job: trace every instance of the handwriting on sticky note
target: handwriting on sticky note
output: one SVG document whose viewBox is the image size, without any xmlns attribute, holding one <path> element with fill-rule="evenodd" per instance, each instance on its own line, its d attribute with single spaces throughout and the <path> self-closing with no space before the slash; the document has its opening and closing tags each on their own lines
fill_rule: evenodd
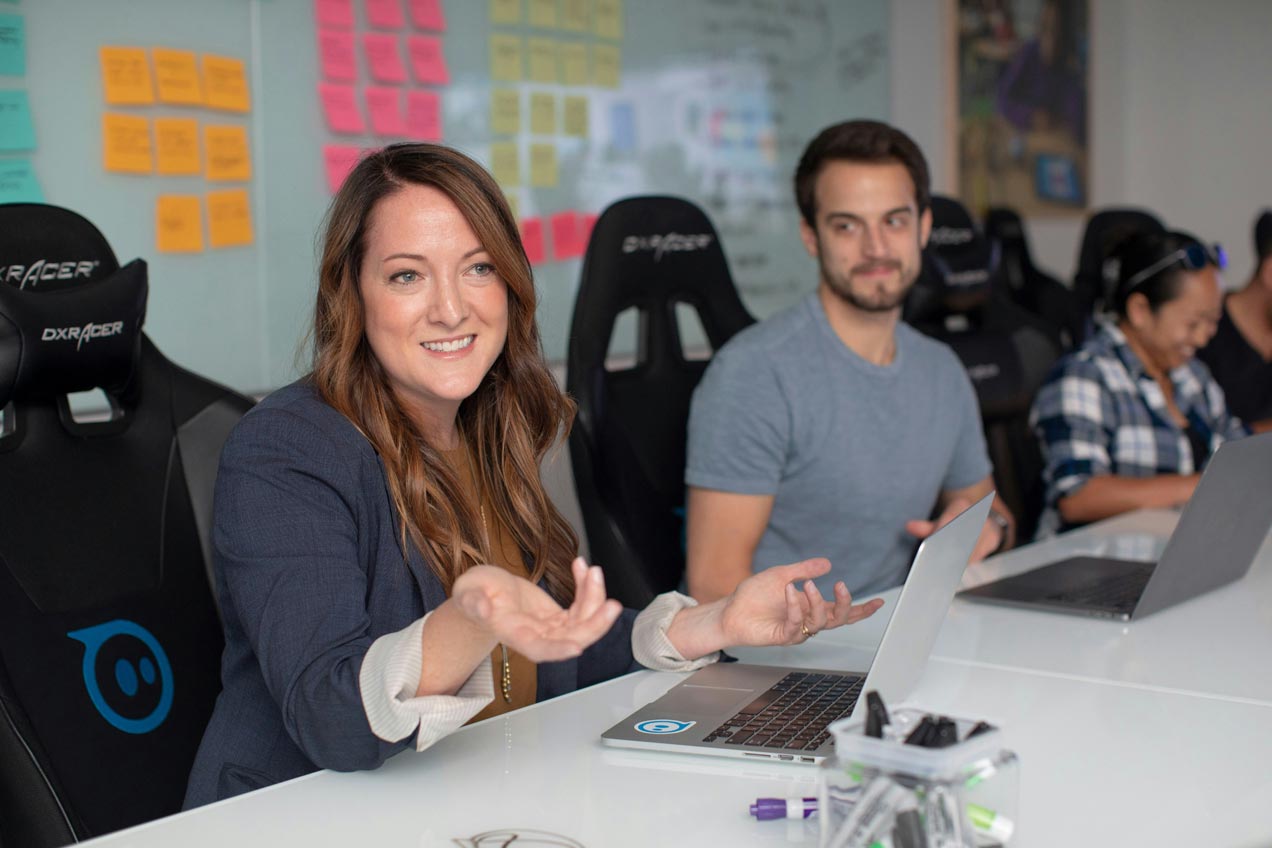
<svg viewBox="0 0 1272 848">
<path fill-rule="evenodd" d="M 529 262 L 533 265 L 542 265 L 546 257 L 543 224 L 542 219 L 537 217 L 521 219 L 520 224 L 520 232 L 523 245 Z"/>
<path fill-rule="evenodd" d="M 519 92 L 515 89 L 495 88 L 491 94 L 491 128 L 493 133 L 507 135 L 514 135 L 520 133 L 521 129 L 520 100 Z"/>
<path fill-rule="evenodd" d="M 102 46 L 99 50 L 99 55 L 105 101 L 113 105 L 146 105 L 155 103 L 154 91 L 149 65 L 144 48 L 138 47 Z"/>
<path fill-rule="evenodd" d="M 211 247 L 216 248 L 249 245 L 253 243 L 254 237 L 249 195 L 245 189 L 234 189 L 230 190 L 209 192 L 206 199 L 207 203 L 209 240 Z"/>
<path fill-rule="evenodd" d="M 165 253 L 200 252 L 204 249 L 201 202 L 199 196 L 183 195 L 160 195 L 156 201 L 155 223 L 156 229 L 156 250 Z"/>
<path fill-rule="evenodd" d="M 364 92 L 372 130 L 378 136 L 400 137 L 407 135 L 406 127 L 402 114 L 399 89 L 392 87 L 367 87 Z"/>
<path fill-rule="evenodd" d="M 0 14 L 0 76 L 24 76 L 26 72 L 26 39 L 24 18 L 19 15 Z"/>
<path fill-rule="evenodd" d="M 414 90 L 407 93 L 406 133 L 411 138 L 424 141 L 441 141 L 443 136 L 440 97 L 436 92 Z"/>
<path fill-rule="evenodd" d="M 152 51 L 158 100 L 163 103 L 179 105 L 202 105 L 204 101 L 199 76 L 196 54 L 192 51 L 174 50 L 155 46 Z"/>
<path fill-rule="evenodd" d="M 532 134 L 551 135 L 557 132 L 556 99 L 554 95 L 542 92 L 532 92 L 530 96 L 530 118 L 531 130 Z"/>
<path fill-rule="evenodd" d="M 44 197 L 40 187 L 30 160 L 25 158 L 7 159 L 0 159 L 0 204 L 11 203 L 44 203 Z"/>
<path fill-rule="evenodd" d="M 407 83 L 407 72 L 401 56 L 399 40 L 396 35 L 377 33 L 365 33 L 363 37 L 363 47 L 372 79 L 382 83 Z"/>
<path fill-rule="evenodd" d="M 204 54 L 201 61 L 203 87 L 207 106 L 227 111 L 246 112 L 250 111 L 250 94 L 243 60 L 208 54 Z"/>
<path fill-rule="evenodd" d="M 589 6 L 592 0 L 561 0 L 561 25 L 563 29 L 578 32 L 586 31 L 590 28 Z"/>
<path fill-rule="evenodd" d="M 354 17 L 352 0 L 315 0 L 315 17 L 319 26 L 348 29 L 354 27 Z"/>
<path fill-rule="evenodd" d="M 103 156 L 105 170 L 110 172 L 131 173 L 152 173 L 153 161 L 149 118 L 111 113 L 104 113 L 102 117 L 103 135 Z"/>
<path fill-rule="evenodd" d="M 328 189 L 332 193 L 337 192 L 345 178 L 361 158 L 362 152 L 358 147 L 342 145 L 326 145 L 323 149 L 324 165 Z"/>
<path fill-rule="evenodd" d="M 409 0 L 410 6 L 412 23 L 417 28 L 435 31 L 443 31 L 447 28 L 441 0 Z"/>
<path fill-rule="evenodd" d="M 201 171 L 198 120 L 191 118 L 155 118 L 154 123 L 154 136 L 155 156 L 157 172 L 162 175 L 198 175 Z"/>
<path fill-rule="evenodd" d="M 583 96 L 568 95 L 564 98 L 563 113 L 564 134 L 579 137 L 586 137 L 589 133 L 589 118 L 588 99 Z"/>
<path fill-rule="evenodd" d="M 0 90 L 0 152 L 35 150 L 36 141 L 27 92 L 22 89 Z"/>
<path fill-rule="evenodd" d="M 246 127 L 231 125 L 206 125 L 204 129 L 204 141 L 207 179 L 214 181 L 246 181 L 251 179 L 252 169 Z"/>
<path fill-rule="evenodd" d="M 558 79 L 558 43 L 553 39 L 531 37 L 527 40 L 527 45 L 529 72 L 530 81 L 544 83 L 556 83 Z"/>
<path fill-rule="evenodd" d="M 328 128 L 334 133 L 357 134 L 365 131 L 365 124 L 357 103 L 354 87 L 350 85 L 330 83 L 319 83 L 318 90 Z"/>
<path fill-rule="evenodd" d="M 442 41 L 439 37 L 413 35 L 408 38 L 408 51 L 414 76 L 419 83 L 439 85 L 449 83 L 449 74 L 442 46 Z"/>
<path fill-rule="evenodd" d="M 356 81 L 358 75 L 353 33 L 341 30 L 325 29 L 318 32 L 320 64 L 323 78 L 333 81 Z"/>
<path fill-rule="evenodd" d="M 499 184 L 504 187 L 518 186 L 521 182 L 518 150 L 516 142 L 497 142 L 491 144 L 491 173 Z"/>
<path fill-rule="evenodd" d="M 404 26 L 404 18 L 400 0 L 366 0 L 366 12 L 369 25 L 375 28 L 397 30 Z"/>
<path fill-rule="evenodd" d="M 558 183 L 558 171 L 557 150 L 554 144 L 536 143 L 530 145 L 530 156 L 531 186 L 541 188 L 555 187 Z"/>
<path fill-rule="evenodd" d="M 595 34 L 603 38 L 618 40 L 622 38 L 623 30 L 622 17 L 623 13 L 622 0 L 596 0 L 594 10 L 593 24 Z"/>
<path fill-rule="evenodd" d="M 522 39 L 518 36 L 497 34 L 490 37 L 489 47 L 492 79 L 498 81 L 522 81 L 523 74 Z"/>
</svg>

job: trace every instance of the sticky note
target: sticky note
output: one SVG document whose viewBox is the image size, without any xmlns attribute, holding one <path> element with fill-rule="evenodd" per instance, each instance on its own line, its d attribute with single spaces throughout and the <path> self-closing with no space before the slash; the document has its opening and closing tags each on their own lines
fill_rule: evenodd
<svg viewBox="0 0 1272 848">
<path fill-rule="evenodd" d="M 573 42 L 562 44 L 560 50 L 563 82 L 567 85 L 580 86 L 588 84 L 587 59 L 587 46 L 581 43 Z"/>
<path fill-rule="evenodd" d="M 372 130 L 376 135 L 383 136 L 399 137 L 407 135 L 406 126 L 403 119 L 400 100 L 400 89 L 392 87 L 367 87 L 364 92 Z"/>
<path fill-rule="evenodd" d="M 206 200 L 207 204 L 209 241 L 212 248 L 217 248 L 248 245 L 253 244 L 254 238 L 249 196 L 245 189 L 208 192 Z"/>
<path fill-rule="evenodd" d="M 631 103 L 623 101 L 612 104 L 610 111 L 610 144 L 618 152 L 630 153 L 635 152 L 637 147 L 634 109 Z"/>
<path fill-rule="evenodd" d="M 504 195 L 510 211 L 514 219 L 520 219 L 520 202 L 516 193 L 504 191 Z"/>
<path fill-rule="evenodd" d="M 250 94 L 245 72 L 245 66 L 242 60 L 208 54 L 203 54 L 202 59 L 202 81 L 207 106 L 217 109 L 247 113 L 250 109 Z"/>
<path fill-rule="evenodd" d="M 328 189 L 332 193 L 337 192 L 347 175 L 354 167 L 361 157 L 362 153 L 361 149 L 355 146 L 335 145 L 326 145 L 323 149 L 324 164 Z"/>
<path fill-rule="evenodd" d="M 149 64 L 143 48 L 131 47 L 101 46 L 99 52 L 105 102 L 114 105 L 142 105 L 153 104 L 155 100 Z"/>
<path fill-rule="evenodd" d="M 353 33 L 339 30 L 325 29 L 318 32 L 320 66 L 323 78 L 332 81 L 356 81 L 358 76 Z"/>
<path fill-rule="evenodd" d="M 578 244 L 580 255 L 585 254 L 590 241 L 591 235 L 599 216 L 597 213 L 581 214 L 578 220 L 577 233 Z"/>
<path fill-rule="evenodd" d="M 404 18 L 400 0 L 366 0 L 366 14 L 369 25 L 376 28 L 398 30 L 404 26 Z"/>
<path fill-rule="evenodd" d="M 563 121 L 564 131 L 566 135 L 581 137 L 586 137 L 589 132 L 589 124 L 588 99 L 583 96 L 570 95 L 564 98 L 563 109 Z"/>
<path fill-rule="evenodd" d="M 162 175 L 197 175 L 201 173 L 201 167 L 198 120 L 191 118 L 155 118 L 154 123 L 154 145 L 157 172 Z"/>
<path fill-rule="evenodd" d="M 556 99 L 554 95 L 541 92 L 533 92 L 530 96 L 530 119 L 531 133 L 551 135 L 557 133 L 556 106 Z"/>
<path fill-rule="evenodd" d="M 536 143 L 530 145 L 530 164 L 531 186 L 538 188 L 544 188 L 555 187 L 558 183 L 558 174 L 557 151 L 555 144 Z"/>
<path fill-rule="evenodd" d="M 520 133 L 521 129 L 520 100 L 519 92 L 514 89 L 494 88 L 491 95 L 491 131 L 496 134 L 514 135 Z"/>
<path fill-rule="evenodd" d="M 205 125 L 204 130 L 204 143 L 207 179 L 214 181 L 246 181 L 251 179 L 252 171 L 249 144 L 245 127 L 233 125 Z"/>
<path fill-rule="evenodd" d="M 365 124 L 357 103 L 354 87 L 347 84 L 319 83 L 318 90 L 328 128 L 334 133 L 357 134 L 365 131 Z"/>
<path fill-rule="evenodd" d="M 181 105 L 202 105 L 204 101 L 195 52 L 155 47 L 152 51 L 158 100 L 162 103 Z"/>
<path fill-rule="evenodd" d="M 516 24 L 521 23 L 521 10 L 522 0 L 490 0 L 489 13 L 490 23 L 499 25 Z"/>
<path fill-rule="evenodd" d="M 561 0 L 561 27 L 566 30 L 580 32 L 587 31 L 590 27 L 589 5 L 592 0 Z"/>
<path fill-rule="evenodd" d="M 44 197 L 30 161 L 24 157 L 14 159 L 0 159 L 0 204 L 9 203 L 44 203 Z"/>
<path fill-rule="evenodd" d="M 413 90 L 407 94 L 406 134 L 411 138 L 424 141 L 440 141 L 443 137 L 439 96 L 436 92 Z"/>
<path fill-rule="evenodd" d="M 407 0 L 410 4 L 410 11 L 412 23 L 416 28 L 437 31 L 445 31 L 446 23 L 442 7 L 441 0 Z"/>
<path fill-rule="evenodd" d="M 572 211 L 567 211 L 553 214 L 550 219 L 553 247 L 553 258 L 560 261 L 578 257 L 582 252 L 579 248 L 577 234 L 577 213 Z"/>
<path fill-rule="evenodd" d="M 519 226 L 523 246 L 529 261 L 532 265 L 543 264 L 546 257 L 543 224 L 542 219 L 537 217 L 521 219 Z"/>
<path fill-rule="evenodd" d="M 398 36 L 378 33 L 368 33 L 363 35 L 363 47 L 372 78 L 377 82 L 388 83 L 407 83 L 407 72 L 401 56 Z"/>
<path fill-rule="evenodd" d="M 618 88 L 620 79 L 620 50 L 617 46 L 596 43 L 593 47 L 593 81 L 595 85 L 608 88 Z"/>
<path fill-rule="evenodd" d="M 529 79 L 534 82 L 545 83 L 558 83 L 558 43 L 552 39 L 531 37 L 527 42 L 529 64 Z"/>
<path fill-rule="evenodd" d="M 315 15 L 318 26 L 351 29 L 354 25 L 354 17 L 352 0 L 315 0 Z"/>
<path fill-rule="evenodd" d="M 439 37 L 413 35 L 408 38 L 408 51 L 415 80 L 421 83 L 440 85 L 449 83 L 449 75 L 442 47 L 442 41 Z"/>
<path fill-rule="evenodd" d="M 102 117 L 104 164 L 105 171 L 127 173 L 153 173 L 153 162 L 149 119 L 145 117 L 110 113 L 104 113 Z"/>
<path fill-rule="evenodd" d="M 523 79 L 522 38 L 516 36 L 495 34 L 490 37 L 490 49 L 491 79 L 498 81 L 519 81 Z"/>
<path fill-rule="evenodd" d="M 199 196 L 183 195 L 161 195 L 157 198 L 155 217 L 157 251 L 165 253 L 190 252 L 201 252 L 204 248 L 201 202 Z"/>
<path fill-rule="evenodd" d="M 27 91 L 20 89 L 4 90 L 0 88 L 0 151 L 18 151 L 33 150 L 37 147 Z"/>
<path fill-rule="evenodd" d="M 529 0 L 529 22 L 531 26 L 542 28 L 555 28 L 557 24 L 557 0 Z"/>
<path fill-rule="evenodd" d="M 0 76 L 24 76 L 26 72 L 26 40 L 24 18 L 18 15 L 0 14 Z"/>
<path fill-rule="evenodd" d="M 518 148 L 516 142 L 496 142 L 491 144 L 491 173 L 499 184 L 504 187 L 516 186 L 521 183 Z"/>
<path fill-rule="evenodd" d="M 623 33 L 623 7 L 622 0 L 595 0 L 593 24 L 595 34 L 600 37 L 615 40 L 621 40 Z"/>
</svg>

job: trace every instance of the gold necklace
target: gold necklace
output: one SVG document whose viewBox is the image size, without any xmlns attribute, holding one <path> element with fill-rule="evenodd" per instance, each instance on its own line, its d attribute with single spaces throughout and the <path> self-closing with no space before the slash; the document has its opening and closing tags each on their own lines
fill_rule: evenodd
<svg viewBox="0 0 1272 848">
<path fill-rule="evenodd" d="M 512 683 L 511 670 L 507 646 L 501 642 L 499 645 L 501 653 L 501 678 L 500 683 L 502 695 L 505 703 L 512 703 Z M 489 552 L 491 548 L 490 536 L 485 513 L 483 500 L 480 494 L 480 489 L 478 486 L 479 514 L 481 519 L 486 548 Z M 477 485 L 476 470 L 472 466 L 470 454 L 470 470 L 474 472 L 474 484 Z"/>
</svg>

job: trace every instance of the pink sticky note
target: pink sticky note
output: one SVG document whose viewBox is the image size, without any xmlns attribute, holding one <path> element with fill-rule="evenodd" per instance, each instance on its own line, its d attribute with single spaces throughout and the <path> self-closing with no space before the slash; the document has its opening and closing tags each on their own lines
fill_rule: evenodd
<svg viewBox="0 0 1272 848">
<path fill-rule="evenodd" d="M 442 47 L 442 41 L 439 37 L 415 35 L 408 38 L 408 49 L 412 68 L 415 78 L 418 82 L 430 84 L 449 84 L 449 75 Z"/>
<path fill-rule="evenodd" d="M 524 248 L 530 263 L 534 265 L 543 264 L 546 258 L 543 223 L 541 218 L 525 218 L 520 221 L 520 232 Z"/>
<path fill-rule="evenodd" d="M 444 14 L 440 0 L 410 0 L 411 18 L 415 27 L 434 31 L 446 31 L 446 24 Z"/>
<path fill-rule="evenodd" d="M 378 82 L 393 83 L 407 82 L 406 68 L 402 60 L 397 37 L 393 35 L 371 33 L 363 34 L 363 45 L 372 78 Z"/>
<path fill-rule="evenodd" d="M 334 27 L 346 29 L 351 29 L 354 25 L 354 17 L 352 0 L 315 0 L 315 13 L 317 22 L 320 27 Z"/>
<path fill-rule="evenodd" d="M 364 91 L 373 133 L 382 136 L 403 136 L 407 134 L 400 106 L 399 89 L 386 87 L 367 87 Z"/>
<path fill-rule="evenodd" d="M 406 135 L 414 139 L 425 141 L 441 141 L 442 135 L 440 108 L 440 98 L 436 92 L 412 90 L 408 92 L 406 115 Z"/>
<path fill-rule="evenodd" d="M 404 18 L 399 0 L 366 0 L 366 12 L 368 21 L 371 26 L 383 29 L 401 29 L 404 25 Z"/>
<path fill-rule="evenodd" d="M 335 30 L 320 30 L 318 34 L 319 38 L 319 52 L 323 78 L 338 81 L 355 81 L 357 77 L 357 66 L 354 48 L 354 38 L 352 33 Z"/>
<path fill-rule="evenodd" d="M 569 259 L 581 255 L 578 244 L 578 215 L 573 210 L 554 214 L 550 219 L 552 235 L 554 258 L 559 261 Z"/>
<path fill-rule="evenodd" d="M 322 148 L 328 188 L 330 192 L 335 193 L 343 182 L 345 178 L 361 157 L 361 150 L 355 146 L 327 145 Z"/>
<path fill-rule="evenodd" d="M 580 216 L 578 226 L 577 236 L 578 240 L 579 255 L 583 255 L 586 251 L 589 244 L 591 235 L 599 216 L 595 213 L 588 213 Z"/>
<path fill-rule="evenodd" d="M 353 134 L 365 132 L 365 125 L 356 100 L 354 87 L 350 85 L 321 83 L 317 86 L 329 129 L 336 133 L 346 133 Z"/>
</svg>

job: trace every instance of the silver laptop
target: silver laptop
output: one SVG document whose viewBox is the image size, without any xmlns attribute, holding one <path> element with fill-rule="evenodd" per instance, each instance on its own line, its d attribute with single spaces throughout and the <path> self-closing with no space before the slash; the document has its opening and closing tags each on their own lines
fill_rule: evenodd
<svg viewBox="0 0 1272 848">
<path fill-rule="evenodd" d="M 1224 443 L 1211 459 L 1157 563 L 1086 556 L 1072 557 L 965 591 L 960 596 L 971 600 L 1120 620 L 1139 619 L 1240 579 L 1248 572 L 1272 525 L 1272 433 Z"/>
<path fill-rule="evenodd" d="M 921 543 L 869 669 L 830 670 L 774 667 L 739 663 L 717 663 L 699 670 L 658 698 L 603 733 L 603 742 L 618 747 L 655 749 L 741 758 L 761 758 L 814 764 L 834 752 L 828 724 L 852 714 L 862 691 L 878 690 L 887 703 L 898 703 L 911 692 L 922 672 L 986 519 L 993 496 L 992 492 Z"/>
</svg>

